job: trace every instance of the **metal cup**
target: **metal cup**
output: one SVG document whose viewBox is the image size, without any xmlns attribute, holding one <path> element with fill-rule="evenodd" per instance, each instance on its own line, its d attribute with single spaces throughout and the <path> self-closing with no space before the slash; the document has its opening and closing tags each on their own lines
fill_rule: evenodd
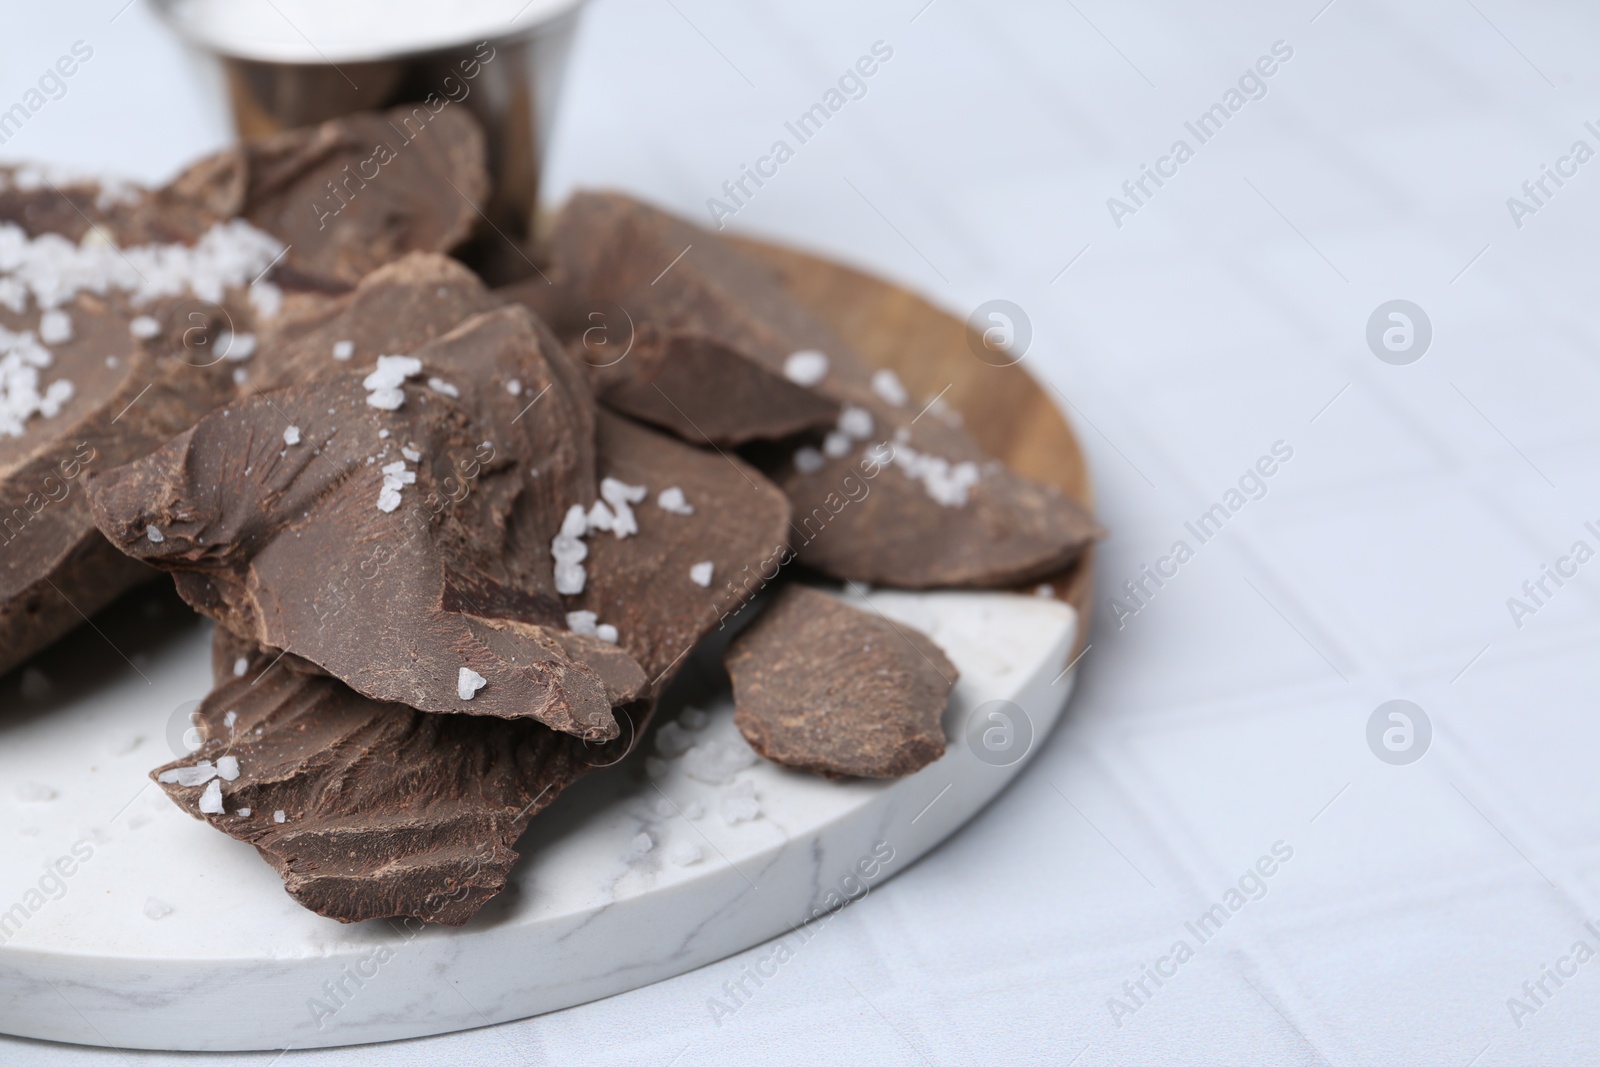
<svg viewBox="0 0 1600 1067">
<path fill-rule="evenodd" d="M 392 9 L 371 4 L 372 33 L 352 32 L 350 9 L 369 5 L 346 5 L 334 17 L 345 25 L 330 31 L 289 4 L 290 12 L 262 0 L 154 0 L 159 16 L 189 47 L 229 102 L 234 126 L 241 137 L 258 137 L 356 112 L 421 101 L 433 93 L 473 112 L 486 132 L 491 188 L 489 203 L 478 205 L 498 233 L 486 233 L 462 255 L 495 281 L 508 281 L 528 270 L 521 248 L 507 248 L 507 243 L 525 244 L 533 235 L 541 168 L 583 0 L 532 0 L 506 5 L 512 17 L 489 18 L 495 3 L 467 4 L 473 16 L 396 30 L 385 18 Z M 275 35 L 267 10 L 280 20 Z"/>
</svg>

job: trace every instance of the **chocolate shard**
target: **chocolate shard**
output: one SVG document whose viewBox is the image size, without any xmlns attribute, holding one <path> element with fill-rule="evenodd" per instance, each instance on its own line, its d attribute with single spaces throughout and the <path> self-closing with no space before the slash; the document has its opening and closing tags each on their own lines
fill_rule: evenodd
<svg viewBox="0 0 1600 1067">
<path fill-rule="evenodd" d="M 536 278 L 501 291 L 547 315 L 578 357 L 590 366 L 598 395 L 606 405 L 694 442 L 728 445 L 779 437 L 833 422 L 838 404 L 785 375 L 786 362 L 797 350 L 838 347 L 832 331 L 786 298 L 763 266 L 750 261 L 711 234 L 626 196 L 579 192 L 568 202 L 547 242 L 548 279 Z"/>
<path fill-rule="evenodd" d="M 941 721 L 958 673 L 942 651 L 919 631 L 810 587 L 790 584 L 777 593 L 767 610 L 733 642 L 724 660 L 733 683 L 736 724 L 756 752 L 774 762 L 831 777 L 850 776 L 889 778 L 910 774 L 941 757 L 946 746 Z"/>
<path fill-rule="evenodd" d="M 642 487 L 648 495 L 636 508 L 638 532 L 622 539 L 600 531 L 590 536 L 588 581 L 580 608 L 594 613 L 597 623 L 616 626 L 621 644 L 645 670 L 656 693 L 664 689 L 674 668 L 706 634 L 728 622 L 775 574 L 787 558 L 789 506 L 782 492 L 742 461 L 690 446 L 604 411 L 599 414 L 598 446 L 600 473 L 625 485 Z"/>
<path fill-rule="evenodd" d="M 457 261 L 440 254 L 412 253 L 372 271 L 349 293 L 276 320 L 262 333 L 261 346 L 271 357 L 251 383 L 261 392 L 324 375 L 342 367 L 371 366 L 378 355 L 405 353 L 437 338 L 472 316 L 496 308 L 502 304 L 471 271 Z M 512 378 L 498 384 L 508 388 Z"/>
<path fill-rule="evenodd" d="M 476 207 L 488 193 L 485 137 L 467 110 L 450 106 L 435 112 L 421 106 L 356 114 L 246 143 L 195 164 L 172 182 L 166 194 L 224 217 L 238 216 L 279 237 L 290 248 L 277 276 L 314 287 L 333 288 L 353 286 L 367 273 L 412 251 L 448 252 L 466 241 L 479 221 Z"/>
<path fill-rule="evenodd" d="M 567 633 L 552 547 L 569 512 L 594 500 L 593 408 L 581 379 L 550 335 L 525 308 L 508 307 L 474 317 L 444 336 L 362 378 L 363 368 L 237 402 L 211 415 L 149 457 L 93 478 L 89 489 L 95 520 L 111 542 L 136 558 L 179 573 L 179 593 L 236 633 L 308 659 L 365 696 L 433 712 L 535 719 L 596 742 L 619 735 L 611 707 L 638 699 L 648 680 L 626 652 L 592 636 Z M 541 398 L 537 418 L 521 419 L 528 402 L 497 384 L 512 375 Z"/>
<path fill-rule="evenodd" d="M 1024 478 L 987 456 L 964 430 L 932 412 L 923 418 L 875 398 L 854 393 L 845 403 L 839 423 L 822 441 L 791 442 L 785 451 L 770 450 L 763 465 L 787 493 L 793 506 L 798 561 L 830 576 L 904 588 L 995 587 L 1028 581 L 1058 571 L 1075 560 L 1100 532 L 1088 511 L 1057 487 Z"/>
<path fill-rule="evenodd" d="M 531 819 L 578 777 L 616 757 L 537 723 L 460 715 L 435 715 L 361 696 L 335 679 L 285 667 L 296 659 L 239 639 L 219 627 L 213 648 L 218 683 L 196 714 L 202 745 L 190 756 L 151 773 L 173 801 L 191 815 L 256 848 L 278 872 L 291 896 L 313 912 L 345 922 L 402 916 L 454 926 L 465 922 L 503 888 L 518 854 L 513 847 Z M 236 777 L 209 777 L 201 762 L 232 775 L 236 759 Z"/>
</svg>

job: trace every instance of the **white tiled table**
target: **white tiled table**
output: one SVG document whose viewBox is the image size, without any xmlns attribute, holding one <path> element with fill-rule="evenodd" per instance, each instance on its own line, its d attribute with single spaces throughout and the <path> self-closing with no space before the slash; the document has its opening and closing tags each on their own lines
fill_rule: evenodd
<svg viewBox="0 0 1600 1067">
<path fill-rule="evenodd" d="M 1582 137 L 1600 109 L 1594 65 L 1600 14 L 1586 5 L 1478 0 L 1266 4 L 975 3 L 969 0 L 714 5 L 703 0 L 597 0 L 583 34 L 548 183 L 553 200 L 578 184 L 616 184 L 703 219 L 706 201 L 879 39 L 894 58 L 732 221 L 736 229 L 795 241 L 900 279 L 962 315 L 993 296 L 1023 305 L 1036 333 L 1027 363 L 1071 398 L 1112 536 L 1100 555 L 1102 598 L 1072 713 L 1012 789 L 944 847 L 848 911 L 733 1018 L 716 1025 L 706 1007 L 739 958 L 626 995 L 522 1023 L 390 1047 L 285 1054 L 283 1064 L 1054 1063 L 1115 1063 L 1552 1064 L 1592 1062 L 1600 1013 L 1600 961 L 1586 965 L 1518 1028 L 1506 1002 L 1570 948 L 1600 911 L 1597 562 L 1517 630 L 1506 599 L 1600 520 L 1600 321 L 1594 236 L 1600 229 L 1600 160 L 1590 162 L 1518 230 L 1504 201 Z M 226 138 L 141 1 L 99 1 L 10 11 L 0 43 L 0 108 L 78 38 L 96 57 L 1 153 L 159 178 Z M 1280 439 L 1295 458 L 1120 631 L 1104 601 Z M 1105 205 L 1280 38 L 1295 52 L 1252 100 L 1119 230 Z M 1114 1021 L 1108 1004 L 1278 840 L 1294 857 L 1136 1013 Z M 1379 362 L 1363 339 L 1369 313 L 1397 296 L 1426 308 L 1436 335 L 1425 359 L 1404 368 Z M 1426 708 L 1435 738 L 1420 763 L 1390 767 L 1366 747 L 1368 714 L 1395 696 Z M 0 1040 L 0 1060 L 57 1065 L 190 1060 Z"/>
</svg>

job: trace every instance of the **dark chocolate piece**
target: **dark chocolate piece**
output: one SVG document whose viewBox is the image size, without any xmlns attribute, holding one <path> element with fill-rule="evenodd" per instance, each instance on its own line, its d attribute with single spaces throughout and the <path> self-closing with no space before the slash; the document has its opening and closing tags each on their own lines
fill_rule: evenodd
<svg viewBox="0 0 1600 1067">
<path fill-rule="evenodd" d="M 734 685 L 735 723 L 756 752 L 774 762 L 831 777 L 852 776 L 887 778 L 908 775 L 941 757 L 946 746 L 941 721 L 958 674 L 943 652 L 921 632 L 864 608 L 855 608 L 828 594 L 804 585 L 784 586 L 761 616 L 733 642 L 724 660 Z"/>
<path fill-rule="evenodd" d="M 238 634 L 310 660 L 364 695 L 434 712 L 536 719 L 594 741 L 618 736 L 612 706 L 637 699 L 648 681 L 627 652 L 599 638 L 567 632 L 550 547 L 569 508 L 593 502 L 593 403 L 556 342 L 526 309 L 509 307 L 476 317 L 413 353 L 413 379 L 398 371 L 382 384 L 358 370 L 240 401 L 210 416 L 149 457 L 91 479 L 91 508 L 108 540 L 137 558 L 180 573 L 179 592 Z M 497 383 L 514 376 L 540 400 L 536 418 L 519 418 L 527 403 Z M 387 390 L 395 411 L 372 406 Z"/>
<path fill-rule="evenodd" d="M 363 697 L 332 678 L 289 668 L 295 658 L 240 641 L 219 627 L 213 651 L 218 684 L 195 715 L 203 743 L 193 755 L 151 772 L 174 802 L 193 816 L 256 848 L 281 876 L 287 890 L 303 907 L 344 922 L 403 916 L 450 925 L 461 925 L 502 889 L 518 854 L 513 847 L 532 818 L 581 775 L 618 757 L 533 721 L 432 714 Z M 237 760 L 237 777 L 184 786 L 173 772 L 196 767 L 203 760 L 234 773 L 224 756 Z M 203 812 L 200 805 L 214 782 L 217 803 L 223 810 Z"/>
<path fill-rule="evenodd" d="M 548 240 L 548 279 L 534 278 L 502 292 L 546 314 L 580 360 L 591 368 L 598 396 L 610 407 L 666 429 L 689 441 L 733 445 L 756 439 L 772 439 L 833 422 L 838 405 L 785 377 L 785 363 L 798 348 L 839 348 L 833 333 L 783 295 L 765 268 L 741 256 L 715 236 L 629 198 L 614 194 L 578 193 L 570 200 Z"/>
<path fill-rule="evenodd" d="M 639 532 L 621 540 L 599 530 L 589 536 L 588 581 L 580 606 L 618 629 L 620 643 L 642 666 L 659 693 L 672 670 L 707 633 L 722 626 L 775 575 L 787 555 L 789 507 L 783 494 L 755 469 L 734 458 L 692 447 L 602 410 L 597 444 L 601 474 L 646 489 L 649 496 L 634 506 Z M 662 492 L 678 490 L 667 497 L 668 508 L 661 505 Z"/>
<path fill-rule="evenodd" d="M 362 113 L 248 142 L 197 163 L 171 182 L 167 195 L 198 205 L 221 217 L 238 216 L 279 237 L 289 248 L 279 275 L 301 276 L 307 286 L 354 285 L 371 270 L 413 251 L 447 252 L 465 242 L 479 222 L 477 207 L 488 195 L 485 136 L 467 110 L 450 106 L 435 113 L 423 105 L 384 112 Z"/>
<path fill-rule="evenodd" d="M 789 496 L 794 509 L 794 539 L 799 561 L 833 577 L 905 588 L 996 587 L 1028 581 L 1058 571 L 1078 557 L 1100 530 L 1089 513 L 1057 487 L 1025 478 L 986 456 L 965 431 L 932 413 L 922 416 L 858 394 L 828 437 L 773 457 L 767 468 Z"/>
</svg>

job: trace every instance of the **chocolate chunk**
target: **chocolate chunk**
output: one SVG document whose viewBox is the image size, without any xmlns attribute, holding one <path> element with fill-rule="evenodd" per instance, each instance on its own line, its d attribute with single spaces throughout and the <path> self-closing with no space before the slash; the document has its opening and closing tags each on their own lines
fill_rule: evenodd
<svg viewBox="0 0 1600 1067">
<path fill-rule="evenodd" d="M 725 623 L 776 574 L 787 553 L 789 507 L 783 494 L 757 471 L 738 460 L 684 444 L 602 410 L 599 417 L 599 464 L 602 475 L 647 490 L 646 500 L 634 505 L 639 532 L 621 539 L 600 531 L 589 535 L 588 582 L 580 606 L 595 614 L 597 623 L 615 625 L 620 643 L 641 665 L 659 693 L 671 671 L 705 635 Z M 666 499 L 671 508 L 661 506 L 662 493 L 674 490 Z"/>
<path fill-rule="evenodd" d="M 295 659 L 239 640 L 219 628 L 214 649 L 218 684 L 196 713 L 202 743 L 196 753 L 151 773 L 173 801 L 193 816 L 239 840 L 252 844 L 283 878 L 287 890 L 303 907 L 344 922 L 404 916 L 451 925 L 464 923 L 503 888 L 518 854 L 513 847 L 530 820 L 579 776 L 616 758 L 533 721 L 432 714 L 363 697 L 334 679 L 286 667 Z M 237 761 L 237 776 L 184 786 L 176 773 L 183 769 L 192 782 L 208 773 L 188 771 L 202 763 L 234 773 L 225 756 Z M 221 811 L 202 812 L 201 801 L 215 782 Z M 242 657 L 246 670 L 236 675 L 235 665 Z"/>
<path fill-rule="evenodd" d="M 446 252 L 465 242 L 479 222 L 475 205 L 485 199 L 488 189 L 484 133 L 471 115 L 459 107 L 435 111 L 422 106 L 355 115 L 245 143 L 198 163 L 172 181 L 168 194 L 225 217 L 238 216 L 279 237 L 290 249 L 278 272 L 313 285 L 354 285 L 367 273 L 412 251 Z"/>
<path fill-rule="evenodd" d="M 548 240 L 549 280 L 532 279 L 502 292 L 543 312 L 593 372 L 599 397 L 610 407 L 668 430 L 688 441 L 727 445 L 779 437 L 832 422 L 838 405 L 785 376 L 786 361 L 799 349 L 841 349 L 831 331 L 784 295 L 767 271 L 707 232 L 629 198 L 612 194 L 579 193 L 568 203 Z"/>
<path fill-rule="evenodd" d="M 905 410 L 856 394 L 836 428 L 822 441 L 803 444 L 784 455 L 772 455 L 769 468 L 794 506 L 794 541 L 800 562 L 836 578 L 909 588 L 1004 586 L 1055 573 L 1078 557 L 1099 531 L 1090 514 L 1059 488 L 1025 478 L 986 456 L 966 432 L 931 414 L 919 419 Z"/>
<path fill-rule="evenodd" d="M 261 347 L 271 358 L 252 382 L 258 391 L 277 388 L 348 367 L 371 367 L 378 355 L 406 353 L 448 332 L 470 317 L 502 304 L 471 271 L 454 260 L 439 254 L 412 253 L 369 273 L 350 293 L 295 314 L 279 317 L 262 334 Z M 512 378 L 498 384 L 512 388 Z M 520 396 L 526 383 L 514 386 Z M 533 400 L 533 393 L 526 393 L 524 403 Z"/>
<path fill-rule="evenodd" d="M 640 696 L 647 678 L 625 651 L 597 637 L 567 632 L 551 546 L 569 511 L 594 501 L 593 403 L 554 339 L 524 308 L 510 307 L 476 317 L 412 354 L 411 365 L 347 372 L 234 403 L 147 458 L 94 478 L 89 489 L 96 521 L 112 543 L 139 559 L 179 573 L 179 593 L 238 634 L 309 659 L 365 696 L 435 712 L 536 719 L 594 741 L 618 736 L 611 708 Z M 529 403 L 496 384 L 513 375 L 540 398 L 536 418 L 520 418 Z"/>
<path fill-rule="evenodd" d="M 935 644 L 918 630 L 809 587 L 789 584 L 779 592 L 765 612 L 733 642 L 724 660 L 733 682 L 737 726 L 754 749 L 768 760 L 828 776 L 897 777 L 912 773 L 941 757 L 946 746 L 941 721 L 959 673 Z"/>
</svg>

